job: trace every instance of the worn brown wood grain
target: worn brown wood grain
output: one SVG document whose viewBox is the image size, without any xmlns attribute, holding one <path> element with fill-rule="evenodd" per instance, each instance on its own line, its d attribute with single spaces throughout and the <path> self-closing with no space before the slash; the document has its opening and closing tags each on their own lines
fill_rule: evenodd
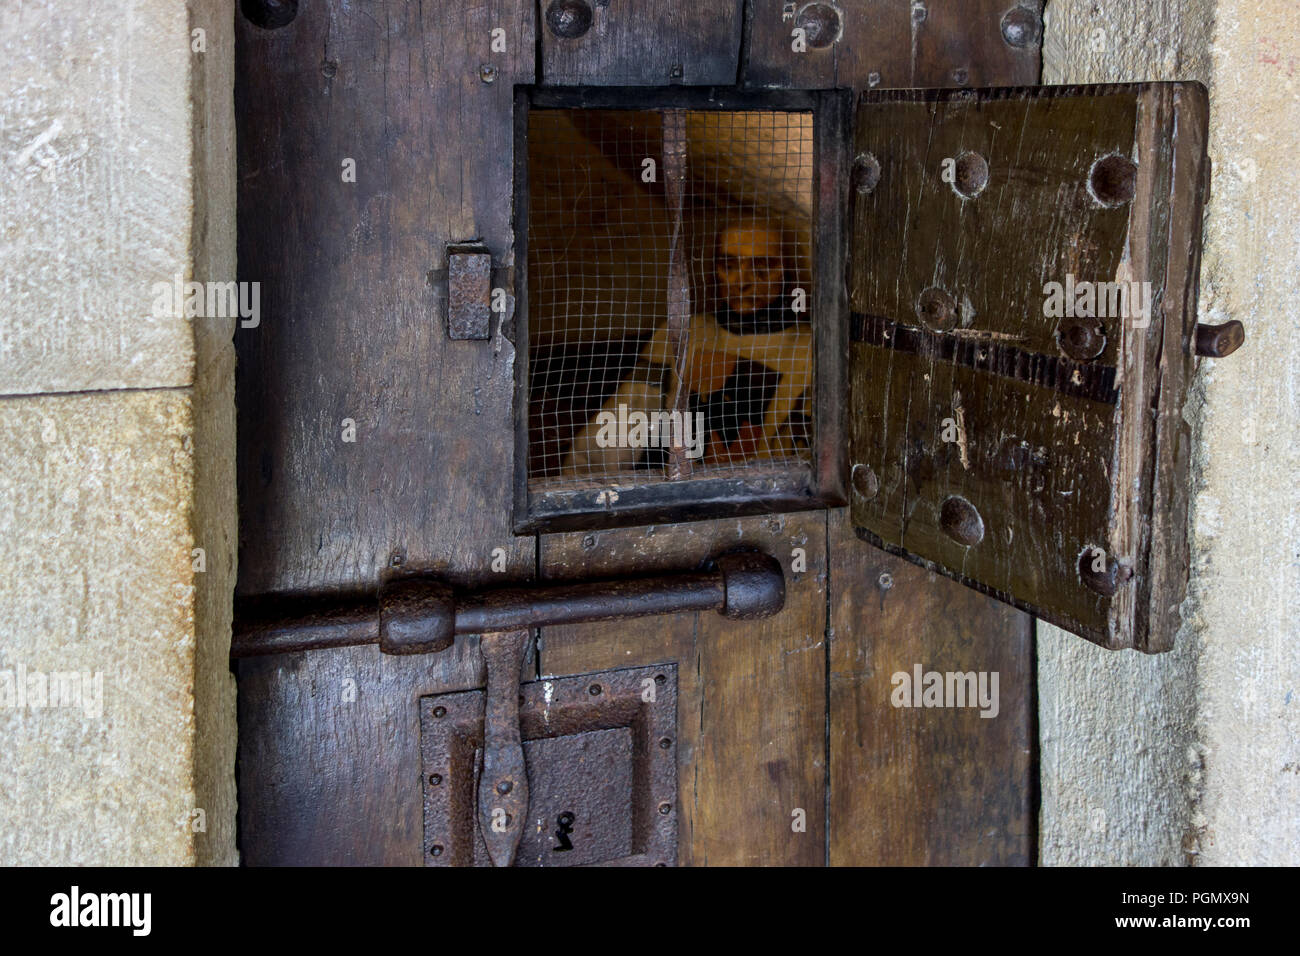
<svg viewBox="0 0 1300 956">
<path fill-rule="evenodd" d="M 1164 508 L 1162 545 L 1153 553 L 1150 528 L 1154 489 L 1186 474 L 1185 443 L 1177 423 L 1185 397 L 1194 313 L 1185 310 L 1195 254 L 1185 235 L 1176 249 L 1168 243 L 1172 220 L 1197 223 L 1204 104 L 1191 85 L 1008 89 L 974 96 L 957 92 L 877 94 L 861 101 L 855 147 L 881 163 L 880 185 L 856 203 L 850 299 L 855 325 L 851 376 L 855 391 L 851 458 L 873 470 L 880 492 L 853 501 L 854 522 L 879 541 L 1101 644 L 1153 650 L 1171 638 L 1185 584 L 1186 509 Z M 1069 356 L 1059 339 L 1079 319 L 1045 315 L 1046 292 L 1052 283 L 1123 283 L 1127 291 L 1149 282 L 1152 314 L 1117 314 L 1105 307 L 1087 323 L 1104 329 L 1104 344 L 1092 360 Z M 1103 204 L 1094 193 L 1089 171 L 1103 158 L 1132 156 L 1138 159 L 1136 194 L 1127 202 Z M 974 198 L 963 197 L 942 175 L 944 162 L 974 153 L 988 162 L 988 185 Z M 1082 555 L 1096 552 L 1126 575 L 1113 598 L 1087 587 L 1078 569 Z M 954 540 L 941 516 L 955 496 L 971 503 L 983 522 L 982 541 Z M 934 288 L 960 304 L 955 328 L 936 328 L 917 309 Z M 1157 442 L 1147 409 L 1160 404 L 1165 440 Z M 1180 190 L 1170 179 L 1175 157 L 1186 168 Z M 1150 583 L 1157 572 L 1162 582 L 1154 608 Z M 1183 572 L 1161 572 L 1167 560 Z"/>
<path fill-rule="evenodd" d="M 860 0 L 837 4 L 842 18 L 838 41 L 795 53 L 793 31 L 801 22 L 799 13 L 815 4 L 760 2 L 749 5 L 746 26 L 747 59 L 743 71 L 743 83 L 759 87 L 800 88 L 852 87 L 859 90 L 878 88 L 988 86 L 1036 83 L 1040 75 L 1040 53 L 1038 41 L 1016 48 L 1004 41 L 1001 25 L 1004 14 L 1016 4 L 1007 0 L 929 0 L 923 4 L 905 0 Z M 1042 5 L 1031 0 L 1022 6 L 1037 11 Z"/>
<path fill-rule="evenodd" d="M 948 670 L 983 665 L 1006 673 L 1033 674 L 1032 617 L 917 569 L 859 539 L 846 512 L 829 513 L 827 569 L 832 596 L 829 704 L 829 861 L 836 865 L 1019 862 L 1034 860 L 1035 838 L 1029 796 L 1037 765 L 1028 758 L 1006 777 L 978 770 L 987 763 L 1012 768 L 1021 739 L 1033 739 L 1033 679 L 1023 681 L 1020 703 L 1004 710 L 993 733 L 980 726 L 991 721 L 933 711 L 909 712 L 913 722 L 904 722 L 877 685 L 871 662 L 890 659 Z M 934 0 L 921 4 L 898 0 L 870 0 L 844 5 L 841 39 L 828 47 L 795 54 L 791 48 L 791 22 L 782 19 L 782 4 L 754 4 L 748 25 L 743 81 L 750 86 L 848 86 L 857 91 L 919 86 L 998 86 L 1038 82 L 1040 71 L 1039 29 L 1024 47 L 1013 47 L 1002 38 L 1001 20 L 1012 5 L 990 0 Z M 878 578 L 884 571 L 894 576 L 886 603 L 879 603 Z M 872 249 L 862 261 L 888 275 L 888 266 L 876 263 Z M 1022 4 L 1036 14 L 1042 4 Z M 850 422 L 860 413 L 849 407 Z"/>
<path fill-rule="evenodd" d="M 831 586 L 829 847 L 831 865 L 1027 865 L 1033 861 L 1035 834 L 1033 797 L 1036 774 L 1035 700 L 1032 619 L 1018 610 L 853 538 L 848 514 L 832 512 L 830 536 L 835 545 Z M 980 707 L 894 707 L 895 674 L 911 679 L 917 666 L 926 672 L 997 676 L 996 716 L 980 717 Z"/>
<path fill-rule="evenodd" d="M 565 579 L 634 570 L 641 572 L 687 567 L 734 547 L 756 547 L 778 558 L 787 569 L 787 607 L 772 619 L 731 622 L 713 613 L 674 616 L 615 624 L 542 629 L 540 654 L 542 676 L 560 676 L 602 669 L 674 661 L 678 663 L 679 865 L 822 865 L 825 855 L 826 578 L 824 512 L 594 532 L 541 536 L 542 578 Z M 802 549 L 808 565 L 801 573 L 790 572 L 793 550 Z M 797 810 L 803 810 L 803 831 L 794 830 Z"/>
<path fill-rule="evenodd" d="M 292 24 L 276 30 L 261 30 L 237 15 L 240 279 L 262 282 L 262 322 L 238 337 L 240 595 L 374 589 L 383 573 L 425 568 L 463 585 L 532 577 L 535 543 L 510 533 L 513 346 L 496 328 L 488 341 L 450 341 L 446 331 L 446 245 L 480 238 L 493 255 L 494 283 L 508 288 L 513 246 L 511 220 L 512 84 L 533 81 L 533 5 L 519 0 L 492 0 L 471 5 L 389 2 L 355 5 L 335 0 L 302 5 Z M 246 862 L 421 863 L 418 695 L 475 686 L 481 681 L 473 639 L 438 658 L 385 659 L 374 647 L 312 653 L 240 664 L 240 847 Z M 506 573 L 490 571 L 495 547 L 505 549 Z M 494 28 L 505 30 L 506 52 L 489 49 Z M 343 181 L 343 161 L 355 160 L 356 182 Z M 356 442 L 343 442 L 344 418 L 354 421 Z"/>
<path fill-rule="evenodd" d="M 556 0 L 542 0 L 538 3 L 540 44 L 539 82 L 556 85 L 648 86 L 685 85 L 728 85 L 735 84 L 741 45 L 742 0 L 709 0 L 695 4 L 657 1 L 633 3 L 622 0 L 567 0 L 585 7 L 590 16 L 590 27 L 582 35 L 570 38 L 557 35 L 549 25 L 548 15 Z"/>
</svg>

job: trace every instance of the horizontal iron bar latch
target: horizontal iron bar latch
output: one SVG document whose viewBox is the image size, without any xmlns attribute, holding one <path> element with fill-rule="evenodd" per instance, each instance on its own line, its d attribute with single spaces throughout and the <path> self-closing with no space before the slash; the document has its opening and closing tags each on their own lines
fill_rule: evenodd
<svg viewBox="0 0 1300 956">
<path fill-rule="evenodd" d="M 483 752 L 477 793 L 480 828 L 489 857 L 497 867 L 514 863 L 529 804 L 529 786 L 519 723 L 518 684 L 530 628 L 694 611 L 714 610 L 731 619 L 763 618 L 779 612 L 785 601 L 783 568 L 771 555 L 744 550 L 717 557 L 711 570 L 606 581 L 502 588 L 459 593 L 431 576 L 410 576 L 386 582 L 374 597 L 340 600 L 283 599 L 270 602 L 240 602 L 232 642 L 232 658 L 377 643 L 385 654 L 435 653 L 451 646 L 456 634 L 478 634 L 486 673 Z"/>
<path fill-rule="evenodd" d="M 741 551 L 718 556 L 710 570 L 601 581 L 508 587 L 459 592 L 433 577 L 419 575 L 397 578 L 383 584 L 376 595 L 339 599 L 300 597 L 238 602 L 231 653 L 234 658 L 377 643 L 385 654 L 413 654 L 437 652 L 450 647 L 456 634 L 481 634 L 547 626 L 710 610 L 735 619 L 765 618 L 779 611 L 784 605 L 785 585 L 781 567 L 774 557 L 759 552 Z"/>
</svg>

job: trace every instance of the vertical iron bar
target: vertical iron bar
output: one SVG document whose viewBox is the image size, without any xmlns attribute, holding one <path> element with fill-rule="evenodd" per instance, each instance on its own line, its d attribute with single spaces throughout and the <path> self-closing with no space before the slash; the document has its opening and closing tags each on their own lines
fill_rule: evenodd
<svg viewBox="0 0 1300 956">
<path fill-rule="evenodd" d="M 681 425 L 672 429 L 669 451 L 668 476 L 671 480 L 690 476 L 692 464 L 681 441 L 689 411 L 688 394 L 685 379 L 689 358 L 690 292 L 682 214 L 686 179 L 686 110 L 668 109 L 663 112 L 663 160 L 666 201 L 671 220 L 668 285 L 668 334 L 674 356 L 675 377 L 670 410 L 672 419 Z"/>
</svg>

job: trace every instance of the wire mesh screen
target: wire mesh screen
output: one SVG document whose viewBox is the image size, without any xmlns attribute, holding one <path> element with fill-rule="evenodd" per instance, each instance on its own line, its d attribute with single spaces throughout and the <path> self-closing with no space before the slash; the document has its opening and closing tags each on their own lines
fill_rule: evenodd
<svg viewBox="0 0 1300 956">
<path fill-rule="evenodd" d="M 528 120 L 529 485 L 552 489 L 630 480 L 646 482 L 726 475 L 765 466 L 808 465 L 812 438 L 813 353 L 811 240 L 813 121 L 811 112 L 670 110 L 546 110 L 531 110 Z"/>
</svg>

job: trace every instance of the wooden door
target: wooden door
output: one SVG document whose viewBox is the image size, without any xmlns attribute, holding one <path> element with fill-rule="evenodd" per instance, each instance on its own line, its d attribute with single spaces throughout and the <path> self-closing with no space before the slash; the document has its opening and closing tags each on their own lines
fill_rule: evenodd
<svg viewBox="0 0 1300 956">
<path fill-rule="evenodd" d="M 1005 3 L 774 4 L 491 0 L 471 5 L 303 1 L 289 23 L 238 16 L 239 277 L 263 283 L 261 327 L 240 332 L 238 373 L 241 536 L 238 601 L 288 594 L 321 601 L 376 589 L 387 576 L 419 570 L 460 588 L 685 569 L 738 545 L 761 549 L 786 567 L 786 608 L 767 620 L 741 623 L 703 612 L 629 622 L 540 628 L 522 677 L 537 680 L 667 663 L 676 664 L 677 864 L 1024 864 L 1034 861 L 1034 665 L 1030 616 L 860 540 L 846 507 L 517 535 L 513 513 L 517 419 L 514 311 L 494 313 L 488 339 L 453 339 L 447 332 L 449 245 L 473 241 L 491 257 L 490 286 L 512 289 L 522 262 L 510 201 L 518 142 L 513 104 L 515 85 L 698 86 L 805 89 L 1027 84 L 1038 81 L 1037 11 L 1026 7 L 1029 27 L 1005 28 Z M 240 847 L 245 863 L 427 864 L 431 861 L 423 814 L 421 700 L 484 686 L 478 639 L 468 635 L 437 655 L 389 656 L 372 645 L 296 652 L 239 661 Z M 1001 692 L 996 718 L 970 708 L 928 710 L 894 706 L 895 675 L 920 671 L 997 673 Z M 791 50 L 793 29 L 804 31 L 805 49 Z"/>
</svg>

